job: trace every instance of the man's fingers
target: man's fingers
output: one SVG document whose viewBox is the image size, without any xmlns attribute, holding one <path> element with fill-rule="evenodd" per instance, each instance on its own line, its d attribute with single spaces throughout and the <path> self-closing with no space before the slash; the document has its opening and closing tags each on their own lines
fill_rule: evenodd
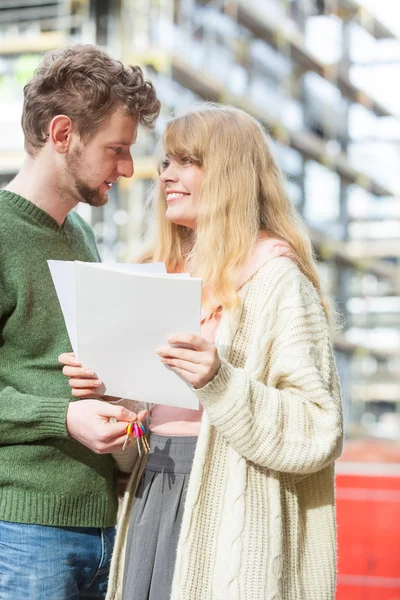
<svg viewBox="0 0 400 600">
<path fill-rule="evenodd" d="M 126 434 L 124 430 L 124 434 L 119 436 L 114 439 L 109 439 L 108 441 L 104 440 L 103 442 L 98 442 L 93 448 L 96 453 L 100 454 L 117 453 L 122 451 L 124 444 L 126 440 Z"/>
<path fill-rule="evenodd" d="M 147 410 L 143 410 L 139 412 L 137 416 L 140 421 L 142 422 L 146 417 L 148 413 L 148 411 Z"/>
<path fill-rule="evenodd" d="M 107 417 L 113 417 L 117 419 L 117 421 L 126 421 L 124 422 L 134 421 L 137 417 L 136 413 L 122 406 L 118 405 L 114 405 L 106 402 L 102 402 L 102 405 L 99 412 L 102 416 Z"/>
<path fill-rule="evenodd" d="M 141 422 L 145 418 L 147 414 L 146 410 L 138 412 L 138 415 L 128 410 L 123 407 L 118 407 L 123 409 L 119 416 L 120 417 L 114 416 L 117 420 L 117 422 L 113 422 L 107 421 L 107 436 L 104 441 L 108 444 L 120 444 L 122 446 L 126 438 L 126 426 L 129 421 L 135 421 L 137 417 Z"/>
<path fill-rule="evenodd" d="M 82 367 L 64 366 L 62 370 L 62 373 L 66 376 L 70 377 L 79 378 L 96 379 L 97 375 L 92 370 L 83 368 Z"/>
<path fill-rule="evenodd" d="M 107 431 L 106 438 L 103 440 L 108 443 L 115 443 L 119 438 L 119 443 L 123 444 L 125 440 L 126 436 L 126 431 L 127 421 L 117 421 L 116 423 L 110 422 L 107 423 Z"/>
<path fill-rule="evenodd" d="M 147 410 L 140 411 L 137 415 L 131 411 L 128 410 L 123 407 L 118 407 L 123 409 L 119 417 L 115 416 L 117 420 L 116 423 L 108 421 L 107 434 L 107 439 L 111 441 L 116 442 L 115 438 L 123 436 L 119 443 L 123 444 L 125 440 L 126 436 L 126 426 L 129 421 L 135 421 L 137 417 L 140 421 L 144 420 L 147 415 Z"/>
<path fill-rule="evenodd" d="M 102 385 L 102 384 L 101 380 L 97 379 L 79 379 L 71 378 L 70 377 L 69 382 L 70 387 L 75 388 L 81 389 L 82 388 L 92 389 L 92 390 L 97 388 Z"/>
<path fill-rule="evenodd" d="M 64 365 L 73 366 L 81 366 L 81 364 L 78 360 L 73 352 L 69 352 L 71 353 L 62 353 L 58 358 L 58 362 L 59 362 Z"/>
<path fill-rule="evenodd" d="M 86 388 L 78 389 L 74 389 L 74 387 L 71 391 L 72 396 L 76 398 L 83 399 L 97 399 L 101 400 L 103 395 L 94 393 L 93 389 Z"/>
</svg>

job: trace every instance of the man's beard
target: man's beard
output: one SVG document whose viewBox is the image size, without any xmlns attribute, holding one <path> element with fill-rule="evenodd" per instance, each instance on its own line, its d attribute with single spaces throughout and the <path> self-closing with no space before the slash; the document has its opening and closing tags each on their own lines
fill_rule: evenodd
<svg viewBox="0 0 400 600">
<path fill-rule="evenodd" d="M 107 193 L 103 194 L 100 193 L 99 189 L 93 189 L 86 184 L 82 181 L 75 177 L 75 187 L 78 193 L 82 200 L 81 201 L 86 203 L 91 206 L 98 207 L 105 205 L 108 201 L 108 197 Z"/>
<path fill-rule="evenodd" d="M 78 150 L 74 154 L 67 157 L 67 163 L 68 171 L 67 178 L 70 183 L 68 191 L 66 184 L 64 187 L 65 191 L 77 197 L 78 202 L 83 202 L 95 207 L 99 207 L 105 205 L 108 201 L 108 197 L 107 193 L 101 195 L 99 188 L 92 188 L 79 177 L 79 172 L 82 168 L 82 152 Z"/>
</svg>

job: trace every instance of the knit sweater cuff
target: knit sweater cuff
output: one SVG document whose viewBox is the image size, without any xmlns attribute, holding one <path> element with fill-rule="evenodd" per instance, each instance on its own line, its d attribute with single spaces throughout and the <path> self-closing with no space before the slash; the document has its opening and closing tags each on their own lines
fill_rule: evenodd
<svg viewBox="0 0 400 600">
<path fill-rule="evenodd" d="M 65 438 L 69 436 L 66 423 L 66 418 L 68 407 L 70 400 L 62 398 L 55 399 L 49 399 L 49 401 L 43 398 L 37 411 L 38 422 L 35 425 L 36 431 L 44 437 Z"/>
<path fill-rule="evenodd" d="M 217 373 L 211 381 L 203 387 L 198 389 L 193 390 L 196 394 L 201 402 L 205 406 L 210 405 L 215 401 L 220 400 L 221 394 L 224 394 L 233 384 L 235 378 L 241 370 L 237 369 L 224 359 L 221 359 L 221 364 Z"/>
</svg>

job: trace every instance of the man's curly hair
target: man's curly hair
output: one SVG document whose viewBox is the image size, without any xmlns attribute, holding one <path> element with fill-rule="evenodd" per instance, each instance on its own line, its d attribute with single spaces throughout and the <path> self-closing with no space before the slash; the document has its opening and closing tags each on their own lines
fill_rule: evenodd
<svg viewBox="0 0 400 600">
<path fill-rule="evenodd" d="M 152 128 L 160 110 L 160 104 L 153 84 L 144 78 L 142 70 L 139 66 L 125 66 L 119 61 L 113 59 L 100 49 L 92 45 L 74 45 L 55 51 L 46 52 L 32 79 L 24 86 L 24 104 L 22 118 L 22 126 L 25 137 L 25 146 L 28 153 L 34 155 L 46 142 L 49 124 L 56 115 L 62 114 L 70 117 L 84 142 L 89 141 L 96 133 L 100 126 L 116 109 L 121 108 L 145 127 Z"/>
</svg>

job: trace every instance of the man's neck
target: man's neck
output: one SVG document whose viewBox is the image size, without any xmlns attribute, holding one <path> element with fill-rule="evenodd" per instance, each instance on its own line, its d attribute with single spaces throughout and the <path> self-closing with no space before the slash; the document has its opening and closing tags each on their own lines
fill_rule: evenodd
<svg viewBox="0 0 400 600">
<path fill-rule="evenodd" d="M 57 182 L 57 178 L 50 174 L 52 170 L 43 168 L 40 160 L 27 156 L 21 169 L 13 180 L 6 186 L 6 190 L 19 195 L 25 198 L 47 213 L 61 226 L 69 212 L 78 204 L 72 200 L 60 197 Z"/>
</svg>

